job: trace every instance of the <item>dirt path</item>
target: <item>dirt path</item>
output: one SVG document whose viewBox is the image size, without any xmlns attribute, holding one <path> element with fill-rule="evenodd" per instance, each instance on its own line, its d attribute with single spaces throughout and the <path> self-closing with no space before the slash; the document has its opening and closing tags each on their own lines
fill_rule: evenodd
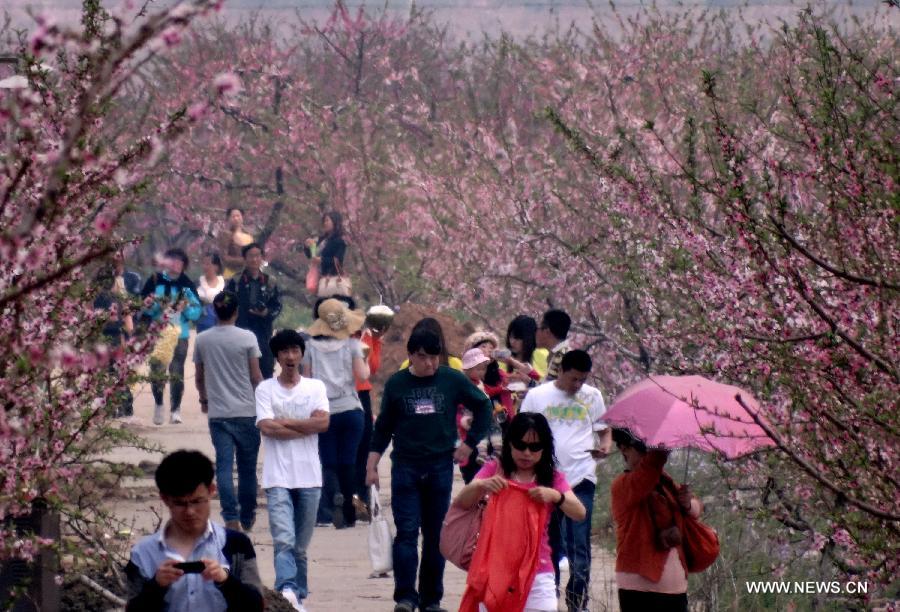
<svg viewBox="0 0 900 612">
<path fill-rule="evenodd" d="M 309 610 L 315 612 L 336 611 L 388 611 L 392 609 L 393 578 L 371 578 L 366 541 L 366 523 L 359 523 L 354 529 L 336 530 L 331 527 L 317 527 L 309 551 L 309 582 L 311 593 L 306 603 Z M 183 425 L 152 426 L 153 399 L 148 385 L 141 389 L 135 396 L 135 414 L 143 424 L 134 429 L 142 435 L 170 451 L 183 448 L 199 450 L 214 458 L 214 452 L 208 431 L 207 418 L 200 411 L 198 397 L 194 384 L 194 372 L 190 351 L 186 368 L 185 395 L 182 405 Z M 154 530 L 160 517 L 166 514 L 164 506 L 154 494 L 153 477 L 129 483 L 138 495 L 135 499 L 124 499 L 115 501 L 115 513 L 122 519 L 134 522 L 133 541 Z M 256 549 L 263 585 L 274 586 L 273 552 L 264 495 L 260 495 L 257 521 L 250 535 Z M 608 553 L 595 549 L 592 571 L 593 610 L 611 610 L 612 566 Z M 450 610 L 457 609 L 465 584 L 465 573 L 448 563 L 444 581 L 445 595 L 443 603 Z M 158 462 L 161 456 L 126 449 L 117 451 L 109 458 L 136 464 L 143 460 Z M 382 501 L 389 513 L 389 461 L 383 460 L 380 466 L 382 478 Z M 217 499 L 212 510 L 213 520 L 222 520 Z M 462 487 L 462 480 L 457 473 L 454 489 Z"/>
</svg>

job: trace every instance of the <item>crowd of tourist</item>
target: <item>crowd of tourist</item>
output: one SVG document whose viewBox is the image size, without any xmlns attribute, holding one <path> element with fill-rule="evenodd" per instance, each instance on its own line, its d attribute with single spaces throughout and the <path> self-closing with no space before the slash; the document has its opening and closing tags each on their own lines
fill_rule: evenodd
<svg viewBox="0 0 900 612">
<path fill-rule="evenodd" d="M 158 531 L 135 544 L 126 572 L 133 592 L 127 610 L 263 610 L 261 584 L 253 546 L 246 534 L 256 525 L 257 487 L 264 489 L 274 555 L 275 589 L 297 610 L 304 610 L 310 591 L 307 550 L 319 524 L 349 530 L 368 510 L 370 486 L 380 487 L 379 463 L 390 446 L 390 498 L 394 525 L 393 558 L 395 612 L 441 612 L 445 563 L 440 537 L 449 509 L 484 512 L 460 610 L 555 610 L 561 594 L 570 612 L 590 609 L 591 522 L 597 486 L 611 486 L 618 540 L 616 573 L 622 610 L 687 610 L 687 568 L 679 536 L 656 519 L 683 512 L 697 517 L 702 508 L 685 487 L 678 488 L 662 470 L 668 455 L 646 447 L 626 430 L 611 431 L 602 420 L 606 407 L 601 391 L 590 384 L 594 363 L 571 339 L 572 320 L 566 312 L 553 308 L 540 316 L 518 315 L 508 325 L 504 341 L 486 329 L 466 337 L 461 355 L 452 355 L 439 322 L 431 317 L 420 320 L 405 339 L 407 360 L 386 379 L 377 402 L 370 378 L 381 367 L 382 346 L 394 312 L 382 305 L 361 311 L 343 284 L 320 281 L 342 275 L 347 250 L 340 213 L 324 214 L 321 235 L 305 242 L 318 296 L 307 330 L 273 329 L 282 307 L 279 285 L 265 269 L 265 248 L 244 230 L 244 211 L 232 208 L 216 251 L 203 254 L 199 287 L 187 275 L 189 256 L 177 247 L 165 252 L 144 284 L 118 254 L 112 267 L 98 273 L 95 307 L 110 313 L 103 334 L 113 343 L 156 324 L 166 328 L 150 361 L 155 426 L 165 425 L 164 388 L 169 385 L 169 424 L 179 425 L 191 325 L 197 328 L 193 357 L 201 408 L 208 418 L 215 462 L 196 451 L 178 451 L 166 457 L 155 472 L 159 493 L 170 514 Z M 616 444 L 626 460 L 627 471 L 613 483 L 597 483 L 597 465 Z M 132 419 L 131 395 L 114 398 L 116 417 Z M 131 295 L 141 302 L 136 322 L 123 304 Z M 210 518 L 210 500 L 220 498 L 222 524 Z M 465 485 L 451 497 L 457 465 Z M 261 483 L 256 473 L 262 447 Z"/>
</svg>

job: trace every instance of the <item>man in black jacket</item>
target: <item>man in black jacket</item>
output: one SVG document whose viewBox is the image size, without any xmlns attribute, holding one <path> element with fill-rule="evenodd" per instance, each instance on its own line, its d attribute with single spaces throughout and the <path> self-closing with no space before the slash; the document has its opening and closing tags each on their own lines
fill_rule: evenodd
<svg viewBox="0 0 900 612">
<path fill-rule="evenodd" d="M 410 366 L 392 375 L 385 384 L 379 413 L 374 427 L 367 467 L 366 485 L 380 485 L 377 466 L 388 445 L 392 443 L 391 494 L 396 536 L 393 544 L 394 590 L 395 612 L 447 612 L 441 605 L 445 560 L 439 550 L 441 526 L 449 507 L 453 480 L 453 463 L 468 459 L 488 430 L 492 405 L 487 396 L 462 373 L 440 363 L 442 348 L 441 338 L 433 331 L 419 330 L 412 332 L 406 344 Z M 468 409 L 473 413 L 473 421 L 465 439 L 457 447 L 458 436 L 456 417 L 458 405 Z M 418 559 L 418 539 L 422 533 L 421 564 Z M 416 591 L 417 568 L 419 580 Z"/>
<path fill-rule="evenodd" d="M 272 277 L 261 271 L 264 252 L 262 246 L 256 242 L 243 247 L 242 253 L 245 263 L 245 267 L 242 273 L 231 278 L 226 285 L 226 290 L 236 294 L 238 298 L 238 317 L 235 326 L 253 332 L 257 339 L 261 354 L 260 369 L 265 379 L 271 378 L 274 371 L 274 358 L 269 347 L 273 329 L 273 323 L 282 310 L 278 286 Z"/>
<path fill-rule="evenodd" d="M 211 498 L 216 494 L 212 462 L 199 451 L 179 450 L 165 457 L 157 469 L 155 477 L 160 496 L 170 513 L 170 519 L 155 533 L 144 537 L 133 547 L 130 560 L 126 568 L 130 594 L 125 612 L 172 612 L 227 611 L 256 612 L 264 609 L 261 583 L 253 545 L 247 536 L 240 532 L 231 530 L 209 520 Z"/>
</svg>

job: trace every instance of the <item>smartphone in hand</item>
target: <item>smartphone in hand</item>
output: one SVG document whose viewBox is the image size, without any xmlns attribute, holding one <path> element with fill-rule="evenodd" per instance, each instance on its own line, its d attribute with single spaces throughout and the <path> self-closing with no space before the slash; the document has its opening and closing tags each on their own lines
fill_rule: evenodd
<svg viewBox="0 0 900 612">
<path fill-rule="evenodd" d="M 206 569 L 206 565 L 201 561 L 192 561 L 190 562 L 183 562 L 175 564 L 174 567 L 181 570 L 187 574 L 195 574 L 202 573 Z"/>
</svg>

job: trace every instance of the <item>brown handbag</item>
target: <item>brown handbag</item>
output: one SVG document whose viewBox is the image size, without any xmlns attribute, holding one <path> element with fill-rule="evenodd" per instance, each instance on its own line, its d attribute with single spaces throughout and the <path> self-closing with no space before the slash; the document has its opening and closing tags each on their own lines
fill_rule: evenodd
<svg viewBox="0 0 900 612">
<path fill-rule="evenodd" d="M 352 297 L 352 282 L 349 276 L 345 275 L 343 270 L 337 258 L 334 258 L 334 265 L 339 275 L 333 276 L 323 276 L 319 279 L 318 284 L 317 297 L 322 298 L 332 297 L 336 295 Z"/>
<path fill-rule="evenodd" d="M 671 498 L 661 483 L 649 496 L 647 502 L 650 515 L 654 528 L 654 544 L 658 550 L 665 551 L 682 544 L 682 535 L 675 518 L 677 504 Z"/>
</svg>

